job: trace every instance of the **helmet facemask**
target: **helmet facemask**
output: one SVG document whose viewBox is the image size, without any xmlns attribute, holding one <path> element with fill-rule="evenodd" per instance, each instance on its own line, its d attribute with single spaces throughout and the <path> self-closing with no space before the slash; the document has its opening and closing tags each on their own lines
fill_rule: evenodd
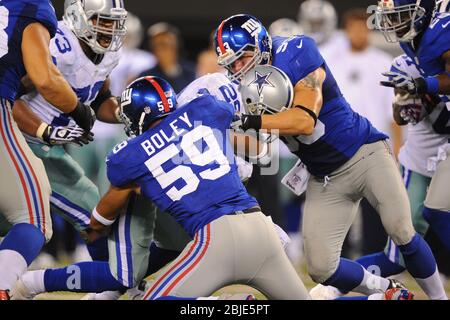
<svg viewBox="0 0 450 320">
<path fill-rule="evenodd" d="M 108 13 L 101 12 L 97 12 L 93 10 L 85 10 L 80 1 L 73 1 L 66 9 L 63 19 L 79 39 L 86 43 L 96 54 L 104 54 L 107 52 L 113 52 L 117 51 L 122 47 L 124 39 L 126 35 L 126 27 L 127 11 L 122 8 L 111 8 Z"/>
<path fill-rule="evenodd" d="M 271 55 L 270 52 L 263 52 L 255 45 L 248 45 L 236 52 L 230 49 L 226 49 L 225 53 L 219 55 L 218 60 L 219 66 L 224 67 L 228 72 L 227 76 L 232 82 L 236 81 L 239 82 L 246 73 L 251 69 L 257 65 L 269 64 Z M 245 54 L 252 54 L 252 59 L 247 62 L 239 71 L 233 73 L 233 66 L 235 62 L 241 58 Z M 259 41 L 256 39 L 256 44 Z"/>
<path fill-rule="evenodd" d="M 417 4 L 412 4 L 395 7 L 386 6 L 382 4 L 379 5 L 375 13 L 375 18 L 376 28 L 382 32 L 387 42 L 393 43 L 400 42 L 411 42 L 420 32 L 417 26 L 426 14 L 426 10 Z"/>
</svg>

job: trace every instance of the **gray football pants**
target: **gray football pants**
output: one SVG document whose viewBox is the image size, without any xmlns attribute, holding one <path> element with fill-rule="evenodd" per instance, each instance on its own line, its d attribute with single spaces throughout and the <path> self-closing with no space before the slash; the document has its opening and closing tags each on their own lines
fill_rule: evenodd
<svg viewBox="0 0 450 320">
<path fill-rule="evenodd" d="M 191 297 L 209 296 L 222 287 L 237 283 L 251 286 L 259 290 L 270 299 L 294 300 L 309 299 L 309 295 L 298 275 L 284 252 L 271 220 L 260 212 L 222 216 L 204 227 L 196 233 L 195 237 L 175 260 L 158 272 L 158 276 L 143 298 L 150 300 L 165 296 Z"/>
<path fill-rule="evenodd" d="M 415 233 L 412 223 L 408 196 L 398 169 L 389 147 L 385 141 L 380 141 L 375 143 L 363 145 L 359 150 L 349 161 L 329 175 L 329 180 L 320 179 L 311 176 L 307 187 L 302 229 L 309 274 L 315 282 L 321 283 L 327 280 L 337 269 L 339 263 L 343 242 L 355 217 L 360 200 L 364 197 L 369 201 L 379 214 L 383 225 L 387 233 L 397 245 L 403 245 L 410 242 Z"/>
</svg>

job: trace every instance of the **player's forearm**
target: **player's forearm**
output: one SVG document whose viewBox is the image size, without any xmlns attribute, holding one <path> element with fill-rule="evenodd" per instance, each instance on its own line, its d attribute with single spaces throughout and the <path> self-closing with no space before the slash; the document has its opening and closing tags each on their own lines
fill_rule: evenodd
<svg viewBox="0 0 450 320">
<path fill-rule="evenodd" d="M 293 108 L 277 114 L 271 115 L 263 115 L 262 118 L 261 128 L 273 133 L 277 130 L 279 135 L 311 135 L 314 130 L 314 120 L 308 113 L 303 110 L 299 108 Z"/>
<path fill-rule="evenodd" d="M 279 135 L 310 135 L 313 133 L 317 119 L 323 104 L 322 87 L 326 74 L 323 68 L 318 68 L 299 81 L 294 88 L 294 94 L 293 107 L 286 111 L 273 115 L 266 115 L 262 117 L 262 123 L 261 127 L 264 129 L 279 129 Z"/>
<path fill-rule="evenodd" d="M 103 122 L 110 123 L 120 123 L 120 119 L 118 118 L 118 114 L 117 114 L 119 106 L 116 98 L 115 97 L 111 97 L 104 101 L 101 105 L 96 114 L 97 115 L 97 119 Z"/>
<path fill-rule="evenodd" d="M 111 185 L 109 189 L 106 194 L 102 197 L 100 201 L 97 205 L 91 217 L 90 225 L 92 229 L 101 232 L 107 229 L 116 219 L 119 214 L 119 210 L 125 205 L 130 195 L 130 194 L 137 188 L 133 186 L 121 188 L 116 187 Z"/>
<path fill-rule="evenodd" d="M 65 113 L 73 111 L 77 105 L 77 97 L 70 86 L 61 74 L 51 59 L 49 47 L 50 36 L 47 29 L 39 23 L 32 23 L 26 27 L 23 33 L 22 48 L 23 59 L 26 70 L 29 77 L 40 94 L 50 103 Z"/>
<path fill-rule="evenodd" d="M 19 99 L 15 101 L 13 109 L 13 116 L 20 130 L 25 133 L 31 136 L 35 137 L 39 128 L 43 122 L 29 107 L 25 101 Z"/>
<path fill-rule="evenodd" d="M 232 135 L 232 139 L 234 147 L 234 151 L 236 155 L 240 156 L 247 161 L 251 161 L 252 163 L 256 163 L 261 166 L 264 166 L 269 164 L 271 160 L 271 147 L 270 143 L 260 141 L 257 137 L 239 133 L 233 132 Z"/>
</svg>

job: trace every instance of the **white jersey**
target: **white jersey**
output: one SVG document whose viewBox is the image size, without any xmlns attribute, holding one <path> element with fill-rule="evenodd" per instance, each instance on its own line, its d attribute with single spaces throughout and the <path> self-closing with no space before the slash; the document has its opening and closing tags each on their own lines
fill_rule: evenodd
<svg viewBox="0 0 450 320">
<path fill-rule="evenodd" d="M 244 112 L 241 101 L 241 96 L 238 90 L 238 85 L 232 82 L 222 73 L 213 73 L 202 76 L 192 82 L 178 94 L 177 101 L 178 105 L 182 106 L 194 99 L 203 94 L 209 94 L 215 97 L 216 99 L 227 102 L 234 106 L 236 111 Z M 238 172 L 242 182 L 250 178 L 252 174 L 253 168 L 252 164 L 236 156 L 236 164 L 238 167 Z"/>
<path fill-rule="evenodd" d="M 216 99 L 227 102 L 234 106 L 236 111 L 244 112 L 244 110 L 241 101 L 241 96 L 238 90 L 238 85 L 232 82 L 222 73 L 213 73 L 202 76 L 192 82 L 178 94 L 177 101 L 179 105 L 183 105 L 203 94 L 209 94 L 215 97 Z"/>
<path fill-rule="evenodd" d="M 345 98 L 349 103 L 352 109 L 369 120 L 376 129 L 390 136 L 393 134 L 392 129 L 393 120 L 392 113 L 392 102 L 394 94 L 392 89 L 381 86 L 380 81 L 386 80 L 381 74 L 389 69 L 392 61 L 392 57 L 382 51 L 372 47 L 360 52 L 353 52 L 349 46 L 347 46 L 335 51 L 334 55 L 326 56 L 326 61 L 332 72 Z"/>
<path fill-rule="evenodd" d="M 139 76 L 143 72 L 154 67 L 157 62 L 155 57 L 150 53 L 139 49 L 135 49 L 123 48 L 121 53 L 121 57 L 119 63 L 116 67 L 111 74 L 111 90 L 112 94 L 116 96 L 120 96 L 130 82 Z"/>
<path fill-rule="evenodd" d="M 428 159 L 437 155 L 439 147 L 447 143 L 450 135 L 444 135 L 436 133 L 428 116 L 415 125 L 408 124 L 408 132 L 407 139 L 404 145 L 401 147 L 399 155 L 399 161 L 402 165 L 411 170 L 426 176 L 431 177 L 434 173 L 427 170 Z M 402 55 L 394 59 L 393 66 L 401 71 L 406 73 L 414 78 L 420 77 L 420 74 L 412 61 L 406 55 Z"/>
<path fill-rule="evenodd" d="M 59 21 L 56 36 L 50 41 L 50 52 L 57 67 L 76 93 L 79 100 L 85 104 L 89 105 L 94 101 L 107 78 L 118 63 L 120 56 L 120 52 L 109 52 L 105 54 L 103 60 L 96 66 L 84 53 L 78 39 L 63 21 Z M 50 104 L 37 92 L 33 92 L 22 97 L 29 105 L 34 112 L 45 122 L 49 124 L 65 126 L 71 124 L 76 124 L 73 120 L 65 115 L 59 110 Z M 31 140 L 37 141 L 35 138 Z"/>
</svg>

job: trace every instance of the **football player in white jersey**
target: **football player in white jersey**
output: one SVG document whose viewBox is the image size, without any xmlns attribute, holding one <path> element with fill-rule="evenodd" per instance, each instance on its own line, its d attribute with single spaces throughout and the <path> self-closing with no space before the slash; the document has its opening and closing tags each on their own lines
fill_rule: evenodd
<svg viewBox="0 0 450 320">
<path fill-rule="evenodd" d="M 98 119 L 105 122 L 118 123 L 118 102 L 109 89 L 109 75 L 118 63 L 120 57 L 119 50 L 126 32 L 125 24 L 127 13 L 121 1 L 66 0 L 63 21 L 59 21 L 56 35 L 50 43 L 50 52 L 57 67 L 74 90 L 80 101 L 90 106 L 95 112 Z M 83 170 L 66 152 L 63 145 L 69 143 L 87 144 L 92 139 L 92 135 L 80 135 L 84 132 L 65 114 L 50 104 L 32 88 L 28 88 L 30 91 L 15 102 L 13 114 L 31 149 L 43 162 L 50 181 L 52 192 L 50 199 L 52 211 L 61 215 L 72 224 L 83 235 L 89 225 L 91 213 L 99 199 L 98 189 L 84 174 Z M 106 238 L 87 247 L 94 260 L 107 260 Z"/>
</svg>

